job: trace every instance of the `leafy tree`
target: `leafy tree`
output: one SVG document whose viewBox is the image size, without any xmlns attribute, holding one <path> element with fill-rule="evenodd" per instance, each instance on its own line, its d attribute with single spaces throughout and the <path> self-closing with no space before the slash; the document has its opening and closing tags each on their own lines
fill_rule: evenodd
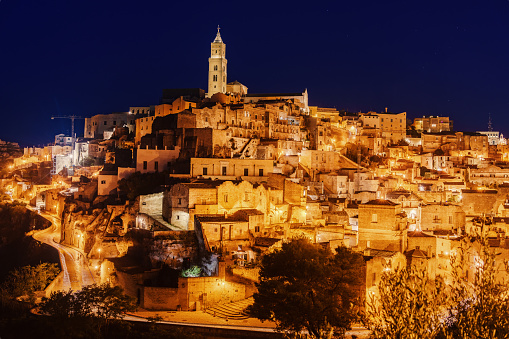
<svg viewBox="0 0 509 339">
<path fill-rule="evenodd" d="M 29 294 L 33 294 L 35 291 L 44 290 L 49 283 L 57 276 L 60 270 L 56 264 L 42 263 L 36 266 L 25 266 L 14 270 L 10 272 L 1 287 L 2 291 L 13 297 Z"/>
<path fill-rule="evenodd" d="M 452 275 L 453 281 L 451 293 L 454 305 L 448 311 L 447 326 L 445 333 L 445 338 L 486 338 L 490 339 L 501 338 L 509 338 L 509 287 L 502 277 L 507 278 L 507 262 L 498 258 L 495 250 L 490 247 L 486 237 L 482 235 L 474 238 L 463 238 L 461 247 L 457 249 L 456 254 L 452 260 Z"/>
<path fill-rule="evenodd" d="M 126 193 L 129 200 L 134 200 L 137 196 L 142 195 L 154 193 L 161 191 L 161 185 L 171 185 L 183 180 L 179 179 L 169 177 L 169 172 L 165 171 L 163 172 L 146 173 L 136 172 L 127 178 L 121 179 L 118 183 L 119 190 Z"/>
<path fill-rule="evenodd" d="M 400 139 L 396 144 L 396 146 L 409 146 L 409 142 L 404 139 Z"/>
<path fill-rule="evenodd" d="M 345 154 L 344 154 L 347 158 L 356 163 L 358 162 L 358 154 L 359 152 L 361 157 L 360 159 L 361 163 L 365 163 L 369 158 L 369 152 L 370 152 L 369 148 L 368 148 L 364 146 L 352 143 L 348 143 L 345 148 L 344 150 Z"/>
<path fill-rule="evenodd" d="M 44 298 L 40 308 L 44 313 L 60 318 L 82 318 L 121 319 L 125 311 L 132 311 L 136 309 L 134 298 L 123 294 L 122 288 L 117 286 L 112 287 L 107 284 L 101 285 L 92 285 L 86 286 L 81 290 L 76 292 L 70 291 L 61 291 L 53 292 L 49 298 Z"/>
<path fill-rule="evenodd" d="M 260 274 L 260 281 L 256 285 L 259 291 L 254 294 L 254 304 L 249 307 L 250 314 L 262 320 L 272 320 L 276 322 L 277 329 L 289 335 L 299 336 L 302 331 L 307 331 L 310 336 L 316 338 L 330 337 L 335 331 L 338 336 L 344 336 L 345 331 L 350 328 L 353 321 L 357 319 L 362 287 L 364 264 L 362 255 L 344 247 L 339 247 L 334 254 L 328 249 L 312 244 L 306 238 L 299 238 L 283 244 L 281 249 L 264 255 L 261 261 Z"/>
<path fill-rule="evenodd" d="M 434 282 L 430 279 L 426 270 L 421 270 L 414 267 L 410 268 L 406 267 L 392 271 L 385 271 L 378 286 L 378 296 L 368 301 L 366 311 L 365 324 L 372 331 L 371 338 L 418 339 L 434 338 L 442 329 L 440 318 L 442 318 L 449 300 L 445 282 L 439 277 Z"/>
<path fill-rule="evenodd" d="M 181 274 L 182 277 L 197 277 L 201 276 L 202 270 L 200 267 L 193 265 L 195 266 L 192 266 L 188 269 L 182 271 Z"/>
<path fill-rule="evenodd" d="M 452 256 L 450 274 L 446 277 L 447 285 L 440 276 L 431 282 L 426 270 L 404 269 L 384 274 L 378 288 L 380 295 L 368 304 L 366 322 L 372 333 L 372 338 L 462 338 L 466 339 L 483 338 L 492 339 L 509 338 L 509 288 L 502 278 L 507 276 L 507 263 L 497 258 L 495 251 L 490 247 L 484 235 L 473 237 L 464 237 Z"/>
</svg>

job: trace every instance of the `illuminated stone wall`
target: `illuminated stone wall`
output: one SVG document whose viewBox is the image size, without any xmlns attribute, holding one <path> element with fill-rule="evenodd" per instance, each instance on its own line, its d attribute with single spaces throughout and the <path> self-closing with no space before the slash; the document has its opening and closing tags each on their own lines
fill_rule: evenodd
<svg viewBox="0 0 509 339">
<path fill-rule="evenodd" d="M 434 204 L 426 204 L 421 207 L 421 230 L 459 230 L 465 227 L 466 220 L 465 213 L 459 205 L 443 203 L 445 204 L 436 203 Z"/>
<path fill-rule="evenodd" d="M 358 239 L 358 246 L 362 249 L 369 248 L 384 249 L 389 246 L 391 250 L 398 250 L 402 251 L 406 245 L 406 219 L 401 216 L 401 205 L 392 203 L 386 200 L 377 200 L 366 204 L 360 204 L 358 207 L 359 214 Z"/>
<path fill-rule="evenodd" d="M 138 148 L 137 152 L 136 171 L 143 173 L 156 172 L 161 172 L 169 168 L 169 163 L 173 162 L 179 157 L 180 151 L 180 147 L 176 146 L 175 149 L 144 149 Z M 145 161 L 146 163 L 146 169 L 145 166 Z"/>
<path fill-rule="evenodd" d="M 462 199 L 463 209 L 466 215 L 470 215 L 493 214 L 497 212 L 499 206 L 504 202 L 505 196 L 500 196 L 497 190 L 462 190 Z"/>
</svg>

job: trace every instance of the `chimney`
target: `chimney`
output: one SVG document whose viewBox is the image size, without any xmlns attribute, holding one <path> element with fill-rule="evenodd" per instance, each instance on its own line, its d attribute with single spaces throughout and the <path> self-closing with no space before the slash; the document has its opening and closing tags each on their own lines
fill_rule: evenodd
<svg viewBox="0 0 509 339">
<path fill-rule="evenodd" d="M 389 112 L 388 111 L 388 108 L 386 106 L 385 108 L 385 113 Z"/>
</svg>

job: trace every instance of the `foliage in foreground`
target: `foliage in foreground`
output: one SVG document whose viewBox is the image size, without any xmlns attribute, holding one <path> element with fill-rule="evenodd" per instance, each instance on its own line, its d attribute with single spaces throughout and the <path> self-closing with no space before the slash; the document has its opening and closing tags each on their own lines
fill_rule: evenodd
<svg viewBox="0 0 509 339">
<path fill-rule="evenodd" d="M 379 298 L 372 298 L 368 303 L 366 311 L 366 326 L 372 331 L 371 338 L 418 339 L 435 338 L 442 329 L 440 325 L 444 307 L 448 302 L 449 297 L 443 280 L 439 278 L 434 281 L 430 280 L 426 270 L 419 270 L 414 267 L 410 268 L 403 267 L 392 271 L 386 271 L 378 286 Z"/>
<path fill-rule="evenodd" d="M 30 295 L 37 291 L 44 290 L 51 281 L 57 276 L 60 271 L 57 264 L 46 263 L 42 263 L 36 266 L 25 266 L 11 271 L 1 286 L 2 293 L 6 293 L 9 297 L 17 297 L 23 295 Z"/>
<path fill-rule="evenodd" d="M 119 319 L 123 317 L 123 313 L 130 311 L 134 311 L 136 308 L 135 299 L 124 294 L 122 288 L 118 286 L 112 287 L 106 283 L 102 285 L 91 285 L 83 287 L 83 289 L 75 292 L 71 291 L 61 291 L 53 292 L 49 298 L 44 298 L 40 306 L 41 311 L 46 314 L 59 318 L 86 318 Z"/>
<path fill-rule="evenodd" d="M 127 178 L 122 179 L 118 181 L 118 189 L 122 192 L 126 192 L 128 200 L 133 200 L 140 195 L 150 194 L 160 192 L 163 185 L 172 185 L 184 180 L 170 177 L 168 171 L 164 171 L 162 172 L 147 173 L 135 172 Z"/>
<path fill-rule="evenodd" d="M 283 244 L 281 249 L 267 254 L 262 258 L 260 272 L 260 280 L 257 284 L 258 292 L 254 294 L 254 304 L 249 308 L 249 312 L 254 316 L 262 320 L 275 320 L 278 330 L 290 336 L 298 337 L 304 330 L 313 338 L 325 338 L 334 335 L 344 336 L 344 332 L 351 327 L 352 322 L 357 319 L 361 293 L 364 265 L 362 255 L 344 247 L 339 247 L 334 254 L 328 249 L 312 244 L 306 238 L 299 238 Z"/>
<path fill-rule="evenodd" d="M 490 247 L 485 237 L 466 238 L 461 243 L 451 260 L 451 273 L 446 286 L 440 278 L 432 282 L 425 271 L 414 268 L 410 270 L 404 269 L 384 274 L 379 285 L 379 297 L 368 303 L 366 325 L 372 332 L 372 338 L 457 338 L 472 339 L 476 338 L 499 339 L 509 338 L 509 286 L 499 277 L 506 276 L 507 270 L 506 264 L 497 259 L 497 253 Z"/>
<path fill-rule="evenodd" d="M 79 338 L 88 339 L 164 339 L 198 339 L 202 337 L 186 328 L 165 327 L 154 323 L 148 323 L 128 322 L 121 320 L 110 320 L 106 325 L 102 319 L 92 318 L 73 318 L 65 319 L 50 317 L 33 315 L 27 312 L 22 316 L 18 314 L 16 317 L 4 318 L 0 318 L 0 331 L 3 339 L 35 338 L 40 339 L 75 339 Z"/>
<path fill-rule="evenodd" d="M 31 313 L 27 304 L 10 299 L 6 300 L 0 298 L 0 332 L 2 339 L 20 338 L 57 339 L 79 338 L 88 339 L 137 339 L 141 338 L 154 339 L 164 338 L 171 339 L 197 339 L 202 337 L 184 328 L 166 327 L 155 324 L 161 318 L 153 318 L 150 323 L 130 322 L 118 319 L 121 315 L 121 312 L 134 309 L 132 299 L 121 294 L 121 288 L 102 285 L 100 286 L 90 286 L 78 293 L 66 292 L 57 292 L 45 301 L 45 310 L 47 315 L 35 315 Z M 100 300 L 105 302 L 99 308 L 107 308 L 110 310 L 95 312 Z M 111 315 L 115 318 L 105 318 Z M 49 316 L 50 312 L 55 314 Z"/>
<path fill-rule="evenodd" d="M 471 339 L 478 338 L 496 339 L 494 338 L 509 338 L 509 288 L 506 281 L 502 281 L 501 276 L 507 277 L 507 263 L 497 259 L 499 249 L 491 249 L 486 238 L 480 237 L 473 243 L 467 240 L 463 242 L 463 246 L 458 249 L 457 254 L 452 261 L 454 282 L 451 292 L 453 299 L 453 305 L 449 310 L 445 325 L 445 335 L 448 339 L 459 338 Z M 467 273 L 465 269 L 468 264 L 472 269 Z"/>
</svg>

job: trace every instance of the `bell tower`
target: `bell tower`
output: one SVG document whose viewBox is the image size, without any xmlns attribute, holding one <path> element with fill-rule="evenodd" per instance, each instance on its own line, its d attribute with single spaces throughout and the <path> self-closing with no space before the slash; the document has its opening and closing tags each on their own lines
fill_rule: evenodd
<svg viewBox="0 0 509 339">
<path fill-rule="evenodd" d="M 217 92 L 226 93 L 227 75 L 227 61 L 225 57 L 225 52 L 226 46 L 223 42 L 219 31 L 220 29 L 218 25 L 216 36 L 215 39 L 211 44 L 211 55 L 209 59 L 208 90 L 207 97 L 211 98 L 210 97 Z"/>
</svg>

